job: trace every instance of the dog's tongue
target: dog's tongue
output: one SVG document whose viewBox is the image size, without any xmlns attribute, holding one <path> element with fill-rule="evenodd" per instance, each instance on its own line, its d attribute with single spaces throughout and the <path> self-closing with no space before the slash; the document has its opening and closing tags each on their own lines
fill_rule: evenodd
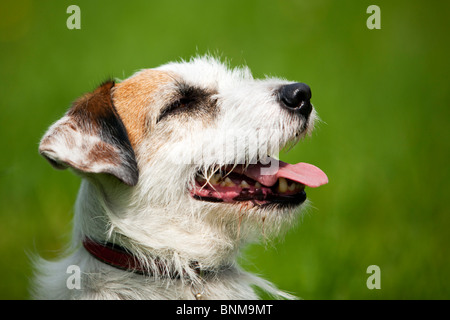
<svg viewBox="0 0 450 320">
<path fill-rule="evenodd" d="M 313 188 L 323 185 L 328 183 L 328 178 L 324 172 L 316 166 L 306 163 L 289 164 L 273 158 L 269 158 L 270 162 L 265 165 L 259 164 L 251 165 L 242 173 L 268 187 L 272 186 L 277 182 L 278 178 L 286 178 Z"/>
</svg>

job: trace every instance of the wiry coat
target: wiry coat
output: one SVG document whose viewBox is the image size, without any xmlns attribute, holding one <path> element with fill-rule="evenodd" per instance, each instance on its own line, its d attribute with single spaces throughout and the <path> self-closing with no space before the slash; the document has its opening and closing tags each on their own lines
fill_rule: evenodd
<svg viewBox="0 0 450 320">
<path fill-rule="evenodd" d="M 52 299 L 194 299 L 197 293 L 208 299 L 257 299 L 253 286 L 259 287 L 276 296 L 292 298 L 261 278 L 243 270 L 235 263 L 241 248 L 248 243 L 278 234 L 294 223 L 299 208 L 263 208 L 247 204 L 228 204 L 200 201 L 193 198 L 188 191 L 199 171 L 209 178 L 221 164 L 245 165 L 267 155 L 276 155 L 279 149 L 296 142 L 312 129 L 316 115 L 314 110 L 308 120 L 294 116 L 280 108 L 274 90 L 289 81 L 272 78 L 255 80 L 247 68 L 230 69 L 211 57 L 200 57 L 187 62 L 170 63 L 155 69 L 144 70 L 119 83 L 107 82 L 94 91 L 77 100 L 63 118 L 51 126 L 41 142 L 40 152 L 55 167 L 61 169 L 69 167 L 83 178 L 76 203 L 72 241 L 64 258 L 54 262 L 37 259 L 34 292 L 35 298 Z M 101 262 L 88 253 L 81 243 L 86 237 L 100 241 L 116 243 L 130 251 L 150 271 L 148 276 L 118 269 Z M 73 264 L 81 269 L 81 285 L 79 289 L 69 289 L 67 268 Z M 202 269 L 209 271 L 207 275 L 198 274 L 191 267 L 194 260 Z M 248 145 L 248 137 L 255 137 L 255 133 L 260 133 L 252 145 Z M 183 275 L 177 278 L 167 277 L 169 271 Z M 235 152 L 220 152 L 220 150 L 235 150 L 236 145 L 244 148 Z M 165 267 L 156 266 L 156 260 Z"/>
</svg>

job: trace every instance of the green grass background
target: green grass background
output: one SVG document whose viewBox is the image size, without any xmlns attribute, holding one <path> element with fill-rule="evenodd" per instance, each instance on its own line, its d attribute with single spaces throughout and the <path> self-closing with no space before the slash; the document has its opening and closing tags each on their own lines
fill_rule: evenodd
<svg viewBox="0 0 450 320">
<path fill-rule="evenodd" d="M 31 267 L 26 252 L 37 252 L 47 258 L 55 257 L 69 238 L 72 208 L 80 180 L 68 171 L 55 171 L 37 154 L 38 143 L 46 128 L 63 114 L 73 100 L 109 77 L 126 78 L 140 68 L 155 67 L 168 61 L 208 52 L 215 53 L 230 60 L 232 66 L 248 64 L 256 77 L 272 75 L 308 83 L 312 89 L 314 103 L 323 121 L 311 137 L 283 156 L 284 160 L 309 162 L 321 167 L 329 176 L 330 184 L 307 192 L 314 205 L 284 240 L 275 241 L 266 246 L 254 245 L 246 250 L 245 268 L 263 275 L 281 288 L 307 299 L 450 299 L 450 267 L 449 152 L 450 148 L 449 123 L 449 23 L 450 1 L 354 1 L 342 0 L 290 1 L 286 0 L 258 1 L 104 1 L 62 1 L 0 0 L 0 299 L 27 299 Z M 381 30 L 368 30 L 366 7 L 375 3 L 381 7 Z M 72 3 L 81 7 L 81 30 L 68 30 L 66 9 Z M 374 264 L 381 268 L 381 290 L 368 290 L 366 268 Z"/>
</svg>

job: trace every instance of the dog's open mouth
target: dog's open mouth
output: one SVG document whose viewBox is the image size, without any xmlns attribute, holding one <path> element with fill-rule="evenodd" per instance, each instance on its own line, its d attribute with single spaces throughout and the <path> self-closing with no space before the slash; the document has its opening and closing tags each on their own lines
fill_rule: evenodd
<svg viewBox="0 0 450 320">
<path fill-rule="evenodd" d="M 260 162 L 246 166 L 239 165 L 235 166 L 224 166 L 206 178 L 203 173 L 199 172 L 196 177 L 194 186 L 190 191 L 192 196 L 198 200 L 213 202 L 235 203 L 248 201 L 258 206 L 262 206 L 270 204 L 289 205 L 298 205 L 302 203 L 306 200 L 305 186 L 312 187 L 316 187 L 328 183 L 328 178 L 322 170 L 310 164 L 305 163 L 289 164 L 272 158 L 268 158 L 272 161 L 265 165 Z"/>
</svg>

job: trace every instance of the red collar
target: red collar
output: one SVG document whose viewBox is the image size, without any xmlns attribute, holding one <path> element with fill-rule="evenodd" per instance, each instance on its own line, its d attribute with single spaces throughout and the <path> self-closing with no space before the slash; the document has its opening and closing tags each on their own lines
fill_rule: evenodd
<svg viewBox="0 0 450 320">
<path fill-rule="evenodd" d="M 100 243 L 88 238 L 83 239 L 83 245 L 86 250 L 93 256 L 97 259 L 109 265 L 120 269 L 134 272 L 142 274 L 149 274 L 148 270 L 128 251 L 124 248 L 115 244 L 109 243 Z"/>
<path fill-rule="evenodd" d="M 94 257 L 100 261 L 116 268 L 148 276 L 153 276 L 154 272 L 145 267 L 134 255 L 125 248 L 115 244 L 109 243 L 101 243 L 86 237 L 83 241 L 84 248 Z M 159 260 L 154 260 L 155 265 L 158 270 L 158 274 L 163 277 L 175 279 L 180 278 L 180 273 L 176 271 L 168 271 L 166 265 Z M 215 273 L 213 270 L 201 270 L 198 262 L 192 262 L 190 266 L 194 272 L 201 276 L 211 273 Z M 184 271 L 183 276 L 188 275 Z"/>
</svg>

